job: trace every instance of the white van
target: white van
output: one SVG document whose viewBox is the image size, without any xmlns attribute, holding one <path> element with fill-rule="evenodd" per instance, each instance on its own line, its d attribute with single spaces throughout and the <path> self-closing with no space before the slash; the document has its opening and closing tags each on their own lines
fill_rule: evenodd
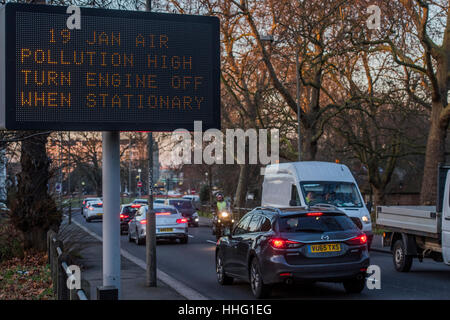
<svg viewBox="0 0 450 320">
<path fill-rule="evenodd" d="M 348 167 L 342 164 L 326 162 L 312 161 L 307 161 L 303 162 L 298 162 L 284 163 L 269 165 L 265 168 L 264 179 L 262 190 L 262 206 L 282 207 L 301 206 L 311 206 L 317 204 L 324 204 L 333 205 L 348 215 L 358 227 L 364 231 L 368 237 L 370 246 L 373 236 L 371 219 L 356 182 Z"/>
</svg>

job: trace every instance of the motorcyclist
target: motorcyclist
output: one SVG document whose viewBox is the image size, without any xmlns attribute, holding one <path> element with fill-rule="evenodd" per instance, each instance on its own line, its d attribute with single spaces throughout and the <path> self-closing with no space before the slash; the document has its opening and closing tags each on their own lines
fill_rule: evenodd
<svg viewBox="0 0 450 320">
<path fill-rule="evenodd" d="M 225 200 L 223 194 L 219 193 L 217 193 L 216 196 L 215 213 L 217 215 L 221 212 L 227 209 L 227 204 Z"/>
<path fill-rule="evenodd" d="M 216 197 L 216 202 L 214 206 L 214 208 L 213 215 L 214 213 L 213 222 L 213 235 L 216 235 L 216 237 L 220 237 L 221 236 L 223 231 L 220 222 L 219 224 L 220 214 L 225 211 L 229 212 L 227 203 L 224 199 L 224 198 L 223 194 L 217 192 Z"/>
</svg>

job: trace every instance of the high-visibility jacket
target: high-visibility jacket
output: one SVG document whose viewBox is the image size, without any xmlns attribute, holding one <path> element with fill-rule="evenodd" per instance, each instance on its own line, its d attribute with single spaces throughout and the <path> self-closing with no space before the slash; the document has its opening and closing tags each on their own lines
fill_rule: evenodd
<svg viewBox="0 0 450 320">
<path fill-rule="evenodd" d="M 221 202 L 217 202 L 217 208 L 218 212 L 226 210 L 227 206 L 227 203 L 224 201 L 219 201 Z"/>
</svg>

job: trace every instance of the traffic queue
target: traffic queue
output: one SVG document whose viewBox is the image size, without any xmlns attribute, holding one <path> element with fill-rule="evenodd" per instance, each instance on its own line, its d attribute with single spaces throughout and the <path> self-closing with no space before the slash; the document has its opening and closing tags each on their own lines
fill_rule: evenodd
<svg viewBox="0 0 450 320">
<path fill-rule="evenodd" d="M 342 283 L 346 293 L 360 293 L 365 286 L 367 268 L 370 264 L 369 250 L 373 236 L 370 216 L 355 179 L 348 168 L 343 164 L 313 161 L 288 163 L 269 165 L 265 168 L 262 192 L 261 206 L 254 208 L 239 218 L 233 213 L 229 203 L 220 191 L 215 194 L 215 202 L 212 207 L 212 233 L 216 238 L 215 261 L 217 281 L 221 285 L 231 285 L 235 279 L 248 281 L 255 297 L 264 298 L 269 296 L 274 285 L 280 283 L 290 284 L 295 283 L 334 282 Z M 156 239 L 187 244 L 189 239 L 188 227 L 199 227 L 198 207 L 193 196 L 156 198 L 153 205 L 156 219 Z M 120 232 L 127 235 L 129 241 L 140 245 L 145 244 L 148 203 L 147 199 L 136 199 L 130 203 L 121 205 L 120 217 L 121 225 Z M 83 203 L 82 214 L 88 222 L 103 217 L 101 198 L 86 198 Z"/>
</svg>

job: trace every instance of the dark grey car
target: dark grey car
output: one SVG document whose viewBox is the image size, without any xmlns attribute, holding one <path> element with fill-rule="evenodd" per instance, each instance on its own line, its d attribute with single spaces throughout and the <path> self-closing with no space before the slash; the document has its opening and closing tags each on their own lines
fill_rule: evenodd
<svg viewBox="0 0 450 320">
<path fill-rule="evenodd" d="M 216 269 L 218 282 L 223 285 L 232 283 L 234 277 L 250 282 L 253 293 L 258 299 L 269 296 L 273 285 L 277 283 L 291 283 L 298 280 L 308 281 L 341 282 L 348 293 L 359 293 L 364 289 L 366 272 L 369 265 L 369 258 L 367 246 L 367 236 L 361 231 L 357 227 L 346 214 L 336 209 L 320 207 L 305 208 L 301 207 L 284 209 L 268 208 L 257 208 L 246 214 L 236 225 L 230 234 L 220 238 L 216 246 Z"/>
</svg>

